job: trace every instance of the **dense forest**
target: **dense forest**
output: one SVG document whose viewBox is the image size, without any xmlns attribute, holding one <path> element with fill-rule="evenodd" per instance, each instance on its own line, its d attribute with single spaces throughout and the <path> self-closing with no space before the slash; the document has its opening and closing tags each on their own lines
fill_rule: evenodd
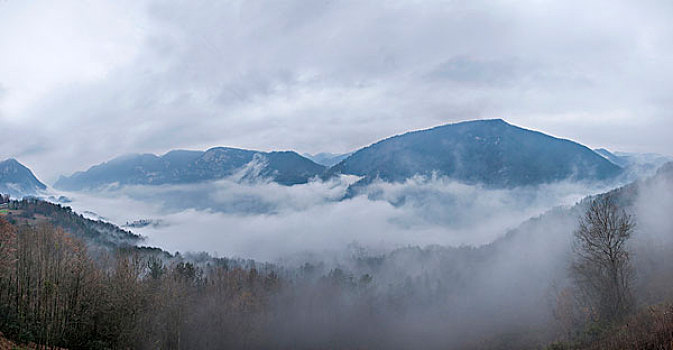
<svg viewBox="0 0 673 350">
<path fill-rule="evenodd" d="M 529 221 L 489 245 L 478 247 L 408 247 L 378 254 L 353 244 L 340 258 L 308 258 L 280 265 L 238 259 L 216 258 L 203 254 L 170 254 L 159 249 L 138 247 L 141 238 L 112 225 L 85 219 L 64 207 L 35 200 L 9 202 L 9 213 L 0 218 L 0 333 L 16 342 L 73 349 L 360 348 L 599 349 L 629 348 L 668 349 L 673 339 L 673 240 L 668 212 L 673 185 L 673 167 L 667 167 L 652 178 L 583 201 L 572 208 L 558 208 Z"/>
<path fill-rule="evenodd" d="M 0 218 L 0 316 L 0 328 L 5 335 L 19 341 L 76 349 L 139 348 L 195 348 L 248 347 L 260 343 L 260 323 L 264 321 L 266 305 L 270 295 L 278 290 L 280 283 L 273 271 L 258 271 L 254 266 L 242 267 L 229 265 L 227 260 L 214 260 L 203 268 L 174 257 L 170 265 L 165 264 L 160 256 L 129 250 L 119 250 L 107 256 L 89 257 L 84 242 L 49 224 L 13 226 Z"/>
<path fill-rule="evenodd" d="M 74 213 L 70 207 L 68 207 L 30 197 L 15 201 L 10 201 L 7 205 L 8 212 L 6 216 L 6 220 L 13 224 L 22 223 L 27 223 L 48 222 L 57 227 L 61 228 L 74 236 L 87 242 L 90 246 L 110 248 L 115 249 L 119 247 L 129 247 L 136 246 L 142 242 L 143 238 L 129 231 L 120 228 L 110 223 L 100 220 L 95 221 L 84 217 L 80 214 Z"/>
</svg>

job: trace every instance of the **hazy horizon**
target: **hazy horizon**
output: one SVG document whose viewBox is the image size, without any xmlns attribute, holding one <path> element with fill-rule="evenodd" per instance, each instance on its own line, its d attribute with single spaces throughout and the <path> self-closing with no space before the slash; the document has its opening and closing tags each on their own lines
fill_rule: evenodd
<svg viewBox="0 0 673 350">
<path fill-rule="evenodd" d="M 49 2 L 2 1 L 0 7 L 0 138 L 23 140 L 3 144 L 0 159 L 16 157 L 51 184 L 56 178 L 127 153 L 163 153 L 172 149 L 205 149 L 216 145 L 262 150 L 294 150 L 300 153 L 345 153 L 392 135 L 463 120 L 500 117 L 520 126 L 584 144 L 617 151 L 658 153 L 670 156 L 673 145 L 667 131 L 673 128 L 667 95 L 673 80 L 671 35 L 673 26 L 665 14 L 673 10 L 667 1 L 626 2 L 504 2 L 444 1 L 363 3 L 355 1 L 312 2 L 294 1 L 270 4 L 252 1 L 186 2 L 146 1 L 67 1 L 52 7 Z"/>
<path fill-rule="evenodd" d="M 395 0 L 373 1 L 351 0 L 0 0 L 0 348 L 107 349 L 585 349 L 664 348 L 673 344 L 673 30 L 672 0 Z"/>
</svg>

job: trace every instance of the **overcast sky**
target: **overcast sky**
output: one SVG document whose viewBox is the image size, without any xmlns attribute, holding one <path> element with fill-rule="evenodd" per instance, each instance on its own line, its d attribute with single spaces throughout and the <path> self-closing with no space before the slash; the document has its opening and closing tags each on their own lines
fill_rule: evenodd
<svg viewBox="0 0 673 350">
<path fill-rule="evenodd" d="M 293 149 L 299 152 L 347 152 L 396 133 L 467 119 L 501 117 L 513 123 L 595 147 L 673 155 L 673 20 L 673 1 L 544 1 L 314 1 L 138 1 L 38 1 L 0 0 L 0 158 L 16 157 L 47 182 L 124 153 L 162 153 L 175 148 L 203 149 L 214 146 L 230 146 L 264 150 Z"/>
</svg>

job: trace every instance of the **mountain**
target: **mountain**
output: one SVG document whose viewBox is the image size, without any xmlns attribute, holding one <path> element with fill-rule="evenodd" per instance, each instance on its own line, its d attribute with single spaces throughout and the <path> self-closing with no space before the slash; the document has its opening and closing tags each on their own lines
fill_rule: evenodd
<svg viewBox="0 0 673 350">
<path fill-rule="evenodd" d="M 8 159 L 0 162 L 0 193 L 9 194 L 13 197 L 22 197 L 28 195 L 35 195 L 40 191 L 46 189 L 46 186 L 37 179 L 32 172 L 32 171 L 14 159 Z"/>
<path fill-rule="evenodd" d="M 325 171 L 325 167 L 309 160 L 292 151 L 264 152 L 222 147 L 217 147 L 204 151 L 173 150 L 162 156 L 151 154 L 140 154 L 123 156 L 92 167 L 83 172 L 78 172 L 68 177 L 62 176 L 54 186 L 64 190 L 76 190 L 91 189 L 111 184 L 128 185 L 149 185 L 193 183 L 220 179 L 231 176 L 239 176 L 241 180 L 253 180 L 259 178 L 269 179 L 283 185 L 291 185 L 305 183 L 311 178 L 320 175 Z"/>
<path fill-rule="evenodd" d="M 313 155 L 306 153 L 302 155 L 316 163 L 329 167 L 333 166 L 340 162 L 352 154 L 353 153 L 337 154 L 325 152 Z"/>
<path fill-rule="evenodd" d="M 593 149 L 598 154 L 602 156 L 614 164 L 619 166 L 623 168 L 624 167 L 628 166 L 629 162 L 628 160 L 622 157 L 618 156 L 604 148 Z"/>
<path fill-rule="evenodd" d="M 601 148 L 593 150 L 611 162 L 625 169 L 632 179 L 641 176 L 646 176 L 653 175 L 657 169 L 668 162 L 673 161 L 672 157 L 651 153 L 639 153 L 617 152 L 612 152 L 604 148 Z"/>
<path fill-rule="evenodd" d="M 359 150 L 328 170 L 327 175 L 348 174 L 363 176 L 362 182 L 366 183 L 376 178 L 393 182 L 400 182 L 416 175 L 430 176 L 434 174 L 449 177 L 472 185 L 477 183 L 495 187 L 508 187 L 548 183 L 566 179 L 579 180 L 603 180 L 612 178 L 622 173 L 622 169 L 588 148 L 577 143 L 514 126 L 500 119 L 470 121 L 445 125 L 425 130 L 411 132 L 385 139 Z"/>
<path fill-rule="evenodd" d="M 500 119 L 461 122 L 403 134 L 385 139 L 350 154 L 339 155 L 324 153 L 304 157 L 292 151 L 266 152 L 220 147 L 202 151 L 175 150 L 160 156 L 152 154 L 139 154 L 120 157 L 58 180 L 54 187 L 66 190 L 90 189 L 111 184 L 128 185 L 138 184 L 147 185 L 194 183 L 234 176 L 243 181 L 265 178 L 283 185 L 301 184 L 316 176 L 326 178 L 340 174 L 363 176 L 358 185 L 365 185 L 377 178 L 388 182 L 400 182 L 416 175 L 430 176 L 435 175 L 446 176 L 468 184 L 482 184 L 493 187 L 508 187 L 543 184 L 562 180 L 591 181 L 611 179 L 624 172 L 616 156 L 609 158 L 577 143 L 511 125 Z M 336 162 L 330 169 L 325 167 Z"/>
</svg>

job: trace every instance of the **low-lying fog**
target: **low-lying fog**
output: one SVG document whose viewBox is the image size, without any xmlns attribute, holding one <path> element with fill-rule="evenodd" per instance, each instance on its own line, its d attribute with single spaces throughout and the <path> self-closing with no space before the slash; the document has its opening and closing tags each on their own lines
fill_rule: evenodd
<svg viewBox="0 0 673 350">
<path fill-rule="evenodd" d="M 94 213 L 123 227 L 124 223 L 147 219 L 153 224 L 130 229 L 147 237 L 147 245 L 157 246 L 170 251 L 203 251 L 220 256 L 234 256 L 266 260 L 274 260 L 302 253 L 320 253 L 338 251 L 353 243 L 375 250 L 387 250 L 405 246 L 446 245 L 480 245 L 490 242 L 527 219 L 540 214 L 555 206 L 574 204 L 586 195 L 604 192 L 609 189 L 608 185 L 564 182 L 539 186 L 508 189 L 493 189 L 462 184 L 443 178 L 428 178 L 418 177 L 396 184 L 376 182 L 365 189 L 366 193 L 351 199 L 341 200 L 349 185 L 356 181 L 357 177 L 343 176 L 337 179 L 287 187 L 270 182 L 242 182 L 236 178 L 201 184 L 149 186 L 128 186 L 87 193 L 63 193 L 73 201 L 69 205 L 77 212 L 90 216 Z"/>
<path fill-rule="evenodd" d="M 331 343 L 338 348 L 442 349 L 456 348 L 539 348 L 569 331 L 556 313 L 564 300 L 562 296 L 573 288 L 568 269 L 572 260 L 572 235 L 588 201 L 571 209 L 547 210 L 558 205 L 570 205 L 589 194 L 608 192 L 609 186 L 565 182 L 534 187 L 496 190 L 456 183 L 443 178 L 415 178 L 401 184 L 375 183 L 366 189 L 366 194 L 341 201 L 354 177 L 346 177 L 326 182 L 317 181 L 289 188 L 271 183 L 242 183 L 234 178 L 206 184 L 174 186 L 132 186 L 88 194 L 70 193 L 75 211 L 92 210 L 117 223 L 146 218 L 158 223 L 134 230 L 149 237 L 148 243 L 173 251 L 200 251 L 260 260 L 279 260 L 281 278 L 291 283 L 270 301 L 271 317 L 263 330 L 275 346 L 282 348 L 319 348 Z M 653 178 L 643 180 L 613 192 L 625 210 L 635 218 L 637 225 L 629 244 L 635 274 L 634 293 L 639 302 L 655 304 L 671 291 L 673 204 L 673 168 Z M 209 319 L 220 310 L 218 304 L 199 302 L 192 311 L 197 320 Z M 214 339 L 220 330 L 204 331 L 200 324 L 192 333 L 195 339 Z M 490 242 L 516 226 L 513 232 L 495 243 L 477 248 L 454 248 L 445 246 L 467 244 L 478 245 Z M 402 246 L 413 246 L 380 254 L 376 249 L 387 250 Z M 526 220 L 546 211 L 535 220 Z M 445 245 L 417 248 L 429 244 Z M 318 255 L 327 251 L 335 255 Z"/>
</svg>

